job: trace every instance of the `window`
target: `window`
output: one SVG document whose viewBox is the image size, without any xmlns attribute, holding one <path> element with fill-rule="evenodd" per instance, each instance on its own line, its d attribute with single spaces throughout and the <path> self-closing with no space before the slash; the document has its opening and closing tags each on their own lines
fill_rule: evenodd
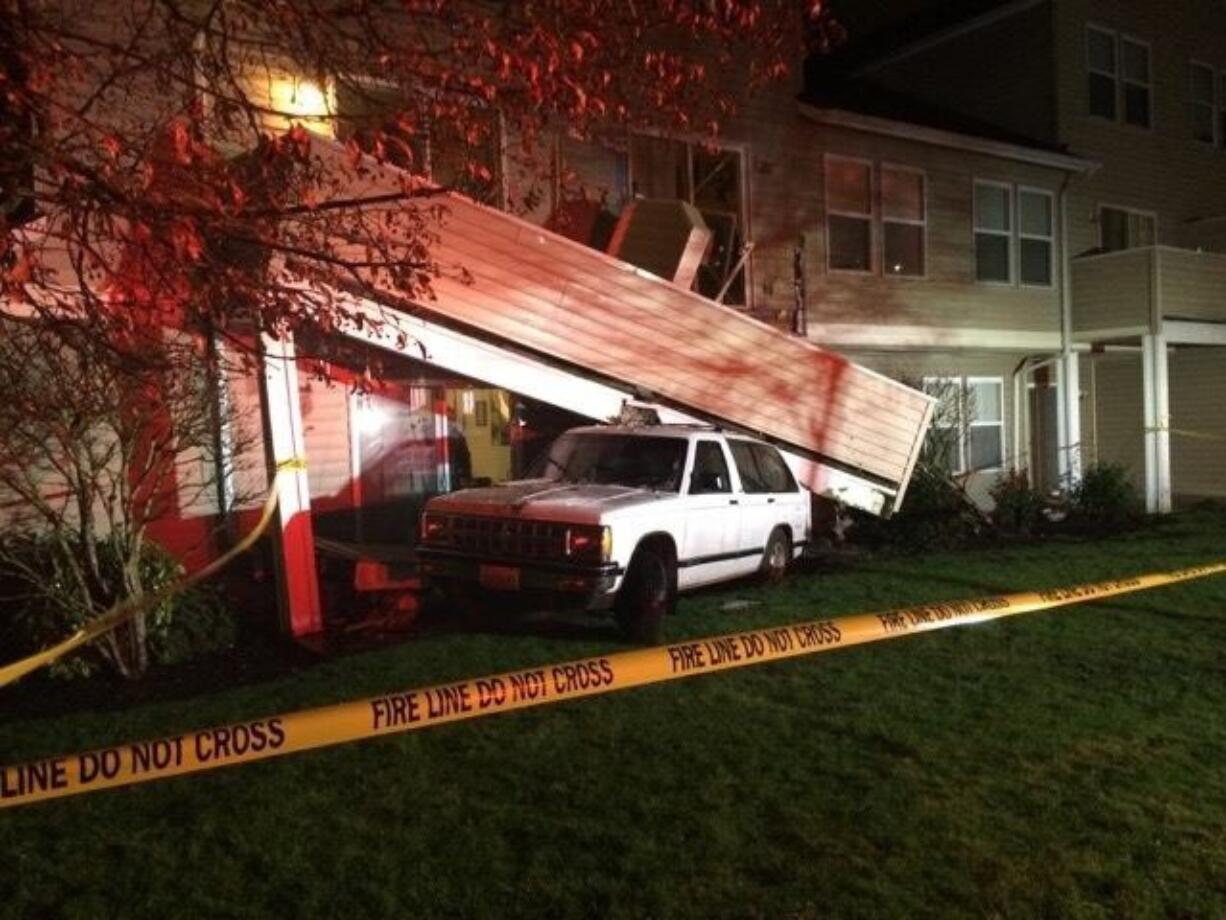
<svg viewBox="0 0 1226 920">
<path fill-rule="evenodd" d="M 926 208 L 924 174 L 914 170 L 882 165 L 881 170 L 881 197 L 883 240 L 883 270 L 885 274 L 905 276 L 923 276 L 925 272 L 925 252 Z"/>
<path fill-rule="evenodd" d="M 1101 206 L 1099 213 L 1100 248 L 1107 251 L 1113 251 L 1155 245 L 1155 216 L 1151 213 L 1107 206 Z"/>
<path fill-rule="evenodd" d="M 776 449 L 767 445 L 729 439 L 728 444 L 740 477 L 743 490 L 748 494 L 796 492 L 797 486 L 790 470 Z"/>
<path fill-rule="evenodd" d="M 1088 109 L 1091 115 L 1148 128 L 1151 124 L 1152 83 L 1149 45 L 1136 39 L 1120 36 L 1113 31 L 1093 26 L 1087 26 L 1087 43 Z"/>
<path fill-rule="evenodd" d="M 1052 282 L 1052 259 L 1054 247 L 1053 218 L 1053 196 L 1050 192 L 1028 189 L 1018 189 L 1019 231 L 1019 276 L 1021 285 L 1050 286 Z"/>
<path fill-rule="evenodd" d="M 731 482 L 727 463 L 719 443 L 714 441 L 700 441 L 696 446 L 695 458 L 690 480 L 689 494 L 698 494 L 726 493 L 731 491 Z"/>
<path fill-rule="evenodd" d="M 742 156 L 740 150 L 708 147 L 678 140 L 633 134 L 630 144 L 630 179 L 634 194 L 648 198 L 680 199 L 696 206 L 712 233 L 712 240 L 698 271 L 693 289 L 710 298 L 722 297 L 722 302 L 733 305 L 746 305 L 748 293 L 744 252 L 747 239 Z"/>
<path fill-rule="evenodd" d="M 1189 85 L 1190 103 L 1190 118 L 1193 138 L 1209 144 L 1215 144 L 1218 119 L 1218 107 L 1215 93 L 1217 82 L 1213 68 L 1193 61 L 1190 65 L 1190 81 Z"/>
<path fill-rule="evenodd" d="M 1089 26 L 1087 30 L 1087 53 L 1089 109 L 1090 114 L 1112 120 L 1116 119 L 1117 55 L 1115 33 Z"/>
<path fill-rule="evenodd" d="M 831 270 L 872 272 L 872 226 L 873 208 L 872 163 L 864 161 L 828 156 L 825 162 L 825 181 L 827 212 L 828 264 Z"/>
<path fill-rule="evenodd" d="M 1012 247 L 1013 225 L 1011 202 L 1011 187 L 1005 184 L 976 181 L 974 185 L 974 223 L 976 279 L 982 282 L 1010 283 L 1012 279 Z"/>
<path fill-rule="evenodd" d="M 1148 128 L 1151 124 L 1151 86 L 1149 45 L 1137 41 L 1122 37 L 1120 42 L 1123 80 L 1123 119 L 1126 123 Z"/>
<path fill-rule="evenodd" d="M 1004 383 L 1002 378 L 962 377 L 928 377 L 923 380 L 923 389 L 938 400 L 928 442 L 933 462 L 955 474 L 998 470 L 1003 467 L 1005 455 L 1003 406 Z"/>
</svg>

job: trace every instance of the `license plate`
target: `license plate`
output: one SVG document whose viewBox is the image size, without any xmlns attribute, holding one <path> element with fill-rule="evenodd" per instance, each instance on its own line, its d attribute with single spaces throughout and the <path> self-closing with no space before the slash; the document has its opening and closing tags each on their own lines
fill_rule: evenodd
<svg viewBox="0 0 1226 920">
<path fill-rule="evenodd" d="M 516 567 L 492 565 L 479 565 L 479 582 L 482 587 L 497 590 L 512 591 L 520 589 L 520 569 Z"/>
</svg>

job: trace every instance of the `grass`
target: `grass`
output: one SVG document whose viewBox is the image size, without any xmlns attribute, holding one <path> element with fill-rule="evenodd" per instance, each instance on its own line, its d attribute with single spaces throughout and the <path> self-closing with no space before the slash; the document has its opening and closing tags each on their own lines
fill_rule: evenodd
<svg viewBox="0 0 1226 920">
<path fill-rule="evenodd" d="M 74 917 L 178 915 L 1060 917 L 1226 917 L 1226 576 L 1095 604 L 674 683 L 0 813 L 0 914 Z M 397 646 L 264 673 L 204 695 L 174 691 L 119 709 L 100 691 L 79 711 L 40 715 L 37 683 L 0 696 L 0 758 L 9 762 L 617 648 L 610 630 L 571 622 L 555 629 L 470 636 L 440 632 Z M 669 639 L 1004 590 L 1048 587 L 1215 560 L 1226 550 L 1226 512 L 1204 511 L 1098 544 L 1050 543 L 945 555 L 871 560 L 848 570 L 796 576 L 775 590 L 737 586 L 687 599 L 667 630 Z M 733 598 L 760 602 L 737 610 L 722 609 Z"/>
</svg>

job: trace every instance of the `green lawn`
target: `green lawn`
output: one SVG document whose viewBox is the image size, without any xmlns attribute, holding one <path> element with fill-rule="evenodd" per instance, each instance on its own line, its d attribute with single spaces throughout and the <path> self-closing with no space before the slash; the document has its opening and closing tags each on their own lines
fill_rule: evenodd
<svg viewBox="0 0 1226 920">
<path fill-rule="evenodd" d="M 1226 916 L 1226 576 L 1109 601 L 609 695 L 200 775 L 0 812 L 0 913 L 39 916 L 322 915 L 465 916 L 1179 916 Z M 40 717 L 38 684 L 0 693 L 0 761 L 12 762 L 428 683 L 592 654 L 619 647 L 610 630 L 571 624 L 566 628 L 474 635 L 435 633 L 395 647 L 303 664 L 204 696 L 171 688 L 136 707 L 116 707 L 103 684 L 83 711 Z M 1186 565 L 1226 557 L 1226 512 L 1202 511 L 1099 544 L 1054 543 L 945 555 L 871 560 L 846 570 L 798 575 L 774 591 L 738 586 L 688 599 L 666 631 L 670 639 L 1005 590 L 1046 587 Z M 734 598 L 759 602 L 736 610 L 722 609 Z"/>
</svg>

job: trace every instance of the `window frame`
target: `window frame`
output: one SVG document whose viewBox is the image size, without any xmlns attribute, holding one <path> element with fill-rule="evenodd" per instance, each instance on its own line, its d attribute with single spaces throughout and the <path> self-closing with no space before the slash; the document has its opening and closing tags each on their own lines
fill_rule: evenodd
<svg viewBox="0 0 1226 920">
<path fill-rule="evenodd" d="M 638 196 L 633 153 L 633 140 L 635 136 L 679 143 L 685 146 L 687 181 L 689 192 L 686 202 L 694 207 L 694 176 L 693 153 L 696 146 L 711 146 L 720 151 L 736 152 L 739 163 L 739 203 L 743 245 L 751 245 L 741 269 L 744 279 L 745 300 L 743 304 L 722 303 L 731 309 L 752 311 L 754 304 L 754 250 L 753 246 L 751 177 L 753 173 L 752 162 L 752 145 L 747 142 L 724 140 L 712 145 L 697 135 L 687 134 L 671 134 L 660 130 L 637 129 L 626 131 L 625 169 L 626 175 L 627 201 L 632 201 Z"/>
<path fill-rule="evenodd" d="M 1190 59 L 1188 67 L 1188 100 L 1189 104 L 1190 132 L 1193 140 L 1206 146 L 1215 147 L 1222 143 L 1222 121 L 1223 101 L 1221 97 L 1221 83 L 1226 73 L 1221 73 L 1213 66 L 1197 59 Z M 1208 72 L 1210 80 L 1210 98 L 1207 102 L 1196 98 L 1194 72 L 1198 69 Z M 1206 140 L 1196 134 L 1195 112 L 1200 108 L 1207 108 L 1210 113 L 1210 139 Z"/>
<path fill-rule="evenodd" d="M 1118 121 L 1123 124 L 1144 130 L 1153 130 L 1155 125 L 1153 56 L 1152 43 L 1121 32 L 1117 35 L 1117 56 L 1116 60 L 1118 73 L 1117 104 Z M 1144 88 L 1147 100 L 1147 123 L 1139 124 L 1128 120 L 1126 112 L 1126 91 L 1129 86 Z M 1124 64 L 1124 47 L 1127 43 L 1144 49 L 1146 57 L 1146 80 L 1142 82 L 1127 76 Z"/>
<path fill-rule="evenodd" d="M 958 476 L 977 474 L 998 474 L 1007 468 L 1008 456 L 1005 382 L 1003 376 L 946 374 L 942 375 L 926 375 L 921 378 L 921 386 L 927 393 L 931 384 L 952 387 L 956 394 L 956 420 L 954 424 L 938 425 L 934 419 L 933 427 L 944 429 L 956 429 L 957 467 L 950 470 L 951 475 Z M 1001 465 L 974 469 L 969 468 L 971 456 L 971 430 L 976 427 L 1000 427 Z M 969 415 L 969 395 L 974 384 L 994 384 L 999 388 L 1000 419 L 992 421 L 970 420 Z"/>
<path fill-rule="evenodd" d="M 880 225 L 880 250 L 879 263 L 882 277 L 898 280 L 926 280 L 928 275 L 928 174 L 924 169 L 890 161 L 881 161 L 878 165 L 878 172 L 890 171 L 915 175 L 921 179 L 921 206 L 922 214 L 919 220 L 904 218 L 887 217 L 885 210 L 885 203 L 882 191 L 884 183 L 879 176 L 877 183 L 878 207 L 878 218 Z M 885 227 L 889 223 L 920 228 L 921 242 L 921 271 L 916 274 L 895 273 L 887 270 L 887 261 L 885 257 L 886 237 Z"/>
<path fill-rule="evenodd" d="M 879 190 L 874 161 L 868 158 L 825 152 L 822 159 L 826 263 L 827 273 L 857 276 L 871 276 L 877 274 L 879 248 L 875 226 L 880 213 Z M 833 161 L 861 164 L 867 168 L 869 184 L 868 213 L 855 213 L 831 208 L 829 164 Z M 868 269 L 858 269 L 834 267 L 831 261 L 832 249 L 831 216 L 842 217 L 868 221 Z"/>
<path fill-rule="evenodd" d="M 1016 263 L 1018 246 L 1016 245 L 1018 221 L 1015 185 L 1009 182 L 973 177 L 972 182 L 971 223 L 972 234 L 971 249 L 974 265 L 973 271 L 975 284 L 997 287 L 1017 287 L 1018 273 Z M 1002 236 L 1006 239 L 1008 246 L 1006 263 L 1008 267 L 1009 276 L 1007 280 L 991 279 L 983 279 L 979 277 L 977 240 L 980 233 L 995 236 Z M 1004 190 L 1009 208 L 1009 226 L 1005 231 L 979 227 L 976 203 L 976 192 L 979 186 L 991 187 Z"/>
<path fill-rule="evenodd" d="M 1085 32 L 1084 48 L 1086 71 L 1086 112 L 1089 117 L 1109 122 L 1117 123 L 1121 120 L 1120 97 L 1120 81 L 1122 66 L 1119 35 L 1117 31 L 1087 21 Z M 1113 112 L 1110 117 L 1093 112 L 1090 107 L 1089 77 L 1095 75 L 1109 78 L 1112 83 Z M 1111 40 L 1113 51 L 1114 71 L 1106 71 L 1096 67 L 1091 60 L 1090 45 L 1090 32 L 1096 32 L 1107 37 Z"/>
<path fill-rule="evenodd" d="M 1056 195 L 1050 190 L 1039 187 L 1019 184 L 1015 188 L 1016 207 L 1017 253 L 1017 281 L 1019 287 L 1047 290 L 1054 288 L 1056 278 L 1056 264 L 1055 260 L 1056 246 Z M 1046 242 L 1048 246 L 1048 283 L 1027 282 L 1022 275 L 1022 240 L 1034 240 Z M 1022 193 L 1042 196 L 1048 199 L 1050 206 L 1048 210 L 1049 216 L 1049 232 L 1046 236 L 1025 232 L 1023 228 L 1021 209 Z"/>
<path fill-rule="evenodd" d="M 1004 378 L 998 376 L 968 375 L 962 378 L 962 405 L 960 414 L 965 442 L 963 466 L 966 473 L 999 473 L 1006 468 L 1008 455 L 1006 438 L 1005 397 Z M 972 445 L 971 430 L 976 427 L 1000 427 L 1001 463 L 996 466 L 973 469 L 966 469 L 968 462 L 971 458 Z M 977 384 L 995 384 L 999 390 L 1000 416 L 998 420 L 984 422 L 977 419 L 970 419 L 967 409 L 972 386 Z"/>
<path fill-rule="evenodd" d="M 1127 251 L 1134 249 L 1146 248 L 1141 246 L 1131 246 L 1121 250 L 1106 250 L 1103 238 L 1103 228 L 1104 224 L 1102 213 L 1105 208 L 1126 213 L 1150 218 L 1153 223 L 1154 235 L 1152 246 L 1158 246 L 1158 215 L 1156 211 L 1118 204 L 1108 201 L 1098 201 L 1095 212 L 1097 227 L 1097 249 L 1104 252 Z"/>
</svg>

